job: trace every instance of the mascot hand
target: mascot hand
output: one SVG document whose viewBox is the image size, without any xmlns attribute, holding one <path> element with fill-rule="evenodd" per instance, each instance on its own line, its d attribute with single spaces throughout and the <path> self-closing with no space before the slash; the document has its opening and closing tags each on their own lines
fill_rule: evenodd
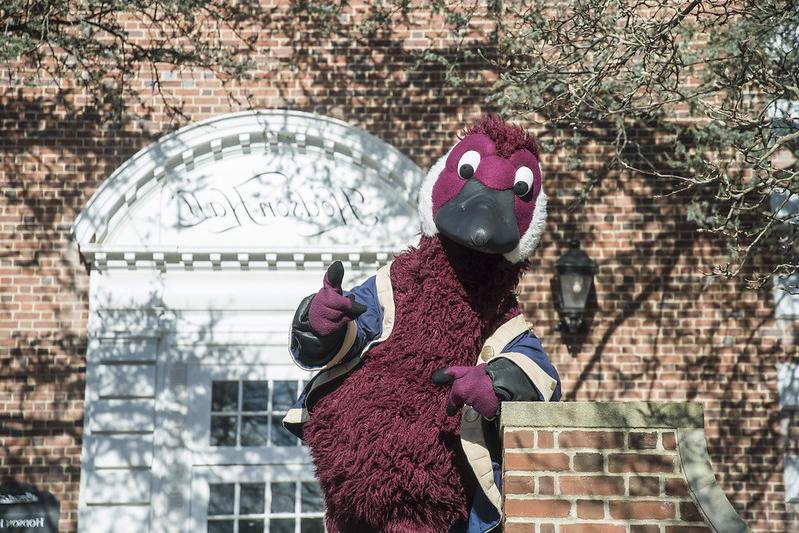
<svg viewBox="0 0 799 533">
<path fill-rule="evenodd" d="M 311 329 L 320 336 L 327 336 L 345 327 L 348 322 L 356 318 L 366 311 L 366 307 L 356 302 L 351 294 L 348 298 L 343 296 L 341 285 L 344 274 L 344 267 L 340 261 L 335 261 L 329 267 L 324 277 L 323 287 L 312 299 L 308 312 L 308 318 Z"/>
<path fill-rule="evenodd" d="M 493 389 L 492 381 L 486 371 L 486 365 L 482 364 L 474 367 L 461 366 L 451 367 L 437 370 L 432 377 L 433 383 L 440 385 L 451 385 L 451 389 L 447 409 L 447 415 L 452 416 L 464 405 L 469 405 L 485 418 L 495 417 L 499 409 L 499 401 Z"/>
</svg>

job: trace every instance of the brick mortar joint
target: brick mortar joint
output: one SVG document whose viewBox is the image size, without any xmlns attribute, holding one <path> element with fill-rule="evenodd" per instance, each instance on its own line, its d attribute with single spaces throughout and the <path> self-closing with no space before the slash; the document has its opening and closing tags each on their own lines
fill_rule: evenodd
<svg viewBox="0 0 799 533">
<path fill-rule="evenodd" d="M 510 453 L 537 453 L 541 454 L 552 453 L 560 453 L 573 456 L 579 453 L 582 454 L 591 453 L 595 454 L 612 453 L 640 453 L 644 455 L 661 455 L 678 456 L 677 450 L 647 448 L 612 447 L 604 448 L 594 448 L 584 447 L 576 448 L 572 447 L 566 448 L 547 448 L 527 447 L 523 448 L 511 447 L 504 448 Z"/>
<path fill-rule="evenodd" d="M 573 517 L 554 518 L 546 517 L 531 517 L 523 518 L 518 517 L 506 519 L 506 524 L 514 524 L 535 525 L 552 524 L 557 526 L 567 525 L 595 524 L 624 526 L 651 525 L 654 521 L 651 519 L 631 519 L 591 518 L 585 519 Z M 708 527 L 704 522 L 689 522 L 679 519 L 659 519 L 655 521 L 663 528 L 671 526 Z"/>
<path fill-rule="evenodd" d="M 594 523 L 599 519 L 604 524 L 611 524 L 615 523 L 632 524 L 652 523 L 653 519 L 661 525 L 686 525 L 690 526 L 705 525 L 704 521 L 691 520 L 684 517 L 679 503 L 669 502 L 673 504 L 674 517 L 634 517 L 626 516 L 622 518 L 612 516 L 611 503 L 629 503 L 625 500 L 613 501 L 601 501 L 603 510 L 603 517 L 587 518 L 578 516 L 578 500 L 553 499 L 534 499 L 530 500 L 518 499 L 511 500 L 520 502 L 529 501 L 555 501 L 569 503 L 568 516 L 526 516 L 506 517 L 506 521 L 512 523 L 531 523 L 544 521 L 548 523 Z"/>
<path fill-rule="evenodd" d="M 519 501 L 567 501 L 571 503 L 575 503 L 579 501 L 588 501 L 608 503 L 614 502 L 631 503 L 653 503 L 664 502 L 678 505 L 682 503 L 694 503 L 690 497 L 681 498 L 677 497 L 656 496 L 642 497 L 632 497 L 624 495 L 605 496 L 589 495 L 549 495 L 527 494 L 506 494 L 506 500 Z"/>
<path fill-rule="evenodd" d="M 655 452 L 667 454 L 677 454 L 676 444 L 677 430 L 668 428 L 654 428 L 650 430 L 646 430 L 615 428 L 587 428 L 583 427 L 575 428 L 553 428 L 505 428 L 502 435 L 504 449 L 511 451 L 535 451 L 539 452 L 558 451 L 565 453 L 569 451 L 598 453 L 607 450 L 625 451 L 639 453 L 648 453 Z M 610 433 L 622 433 L 622 443 L 617 446 L 564 446 L 559 443 L 561 436 L 576 431 L 598 436 Z M 511 445 L 506 444 L 514 435 L 523 434 L 533 432 L 533 439 L 532 446 L 521 447 L 515 444 Z M 653 433 L 655 437 L 654 447 L 644 445 L 636 446 L 633 439 L 639 436 L 644 439 Z M 542 435 L 551 434 L 552 446 L 541 444 Z M 666 434 L 672 436 L 674 440 L 674 448 L 666 447 L 665 438 Z"/>
<path fill-rule="evenodd" d="M 506 468 L 506 473 L 517 472 L 550 473 L 561 475 L 568 473 L 578 475 L 599 475 L 603 474 L 614 475 L 633 474 L 654 476 L 660 474 L 680 474 L 682 470 L 679 461 L 679 455 L 676 451 L 666 450 L 633 450 L 620 448 L 602 449 L 546 449 L 526 448 L 522 449 L 512 448 L 505 448 L 505 456 L 538 456 L 565 455 L 569 460 L 567 469 L 563 470 L 523 469 L 516 467 Z M 674 462 L 676 469 L 672 472 L 628 472 L 624 471 L 612 472 L 609 467 L 611 457 L 632 456 L 645 459 L 657 457 L 668 458 Z M 574 462 L 578 454 L 600 455 L 602 459 L 602 470 L 576 470 Z"/>
</svg>

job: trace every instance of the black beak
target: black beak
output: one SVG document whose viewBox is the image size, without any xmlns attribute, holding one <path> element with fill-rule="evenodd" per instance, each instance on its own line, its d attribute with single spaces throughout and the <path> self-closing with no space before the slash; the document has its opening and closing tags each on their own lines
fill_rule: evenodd
<svg viewBox="0 0 799 533">
<path fill-rule="evenodd" d="M 518 245 L 520 238 L 514 212 L 514 190 L 496 190 L 488 188 L 475 179 L 470 179 L 458 194 L 437 211 L 434 222 L 439 231 L 448 238 L 464 246 L 484 253 L 499 254 L 511 252 Z"/>
</svg>

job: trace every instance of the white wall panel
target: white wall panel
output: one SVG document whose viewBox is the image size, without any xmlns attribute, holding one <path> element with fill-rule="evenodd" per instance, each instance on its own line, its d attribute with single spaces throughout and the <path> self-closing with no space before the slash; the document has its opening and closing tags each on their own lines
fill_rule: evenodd
<svg viewBox="0 0 799 533">
<path fill-rule="evenodd" d="M 160 273 L 152 271 L 108 271 L 104 272 L 92 271 L 91 276 L 91 284 L 90 288 L 92 303 L 95 309 L 128 309 L 157 307 L 160 303 L 163 290 L 163 282 Z"/>
<path fill-rule="evenodd" d="M 134 400 L 116 399 L 114 400 L 99 400 L 92 403 L 89 407 L 89 427 L 92 432 L 152 432 L 154 427 L 154 400 L 138 399 Z"/>
<path fill-rule="evenodd" d="M 153 448 L 152 435 L 122 434 L 124 435 L 96 435 L 89 438 L 88 448 L 95 469 L 108 468 L 135 468 L 150 467 L 152 463 L 152 454 Z"/>
<path fill-rule="evenodd" d="M 779 402 L 781 408 L 792 407 L 799 407 L 799 364 L 791 363 L 780 363 L 778 367 Z"/>
<path fill-rule="evenodd" d="M 84 501 L 88 504 L 140 504 L 149 503 L 151 490 L 151 472 L 147 470 L 100 470 L 90 471 L 83 472 L 86 477 L 84 496 Z"/>
<path fill-rule="evenodd" d="M 785 488 L 785 501 L 788 502 L 799 503 L 799 455 L 786 455 L 785 460 L 785 470 L 784 474 Z"/>
<path fill-rule="evenodd" d="M 81 511 L 79 523 L 80 530 L 90 533 L 149 533 L 149 505 L 93 505 L 84 507 Z"/>
<path fill-rule="evenodd" d="M 109 397 L 152 398 L 155 393 L 156 366 L 151 364 L 100 364 L 98 365 L 89 365 L 87 378 L 90 384 L 101 398 Z"/>
<path fill-rule="evenodd" d="M 157 356 L 158 339 L 153 337 L 148 338 L 138 337 L 125 337 L 114 340 L 93 340 L 89 348 L 87 358 L 89 362 L 135 362 L 155 361 Z"/>
<path fill-rule="evenodd" d="M 799 293 L 797 293 L 796 288 L 799 284 L 799 273 L 793 275 L 784 277 L 776 276 L 774 278 L 773 292 L 775 307 L 775 318 L 780 319 L 795 319 L 799 318 Z"/>
</svg>

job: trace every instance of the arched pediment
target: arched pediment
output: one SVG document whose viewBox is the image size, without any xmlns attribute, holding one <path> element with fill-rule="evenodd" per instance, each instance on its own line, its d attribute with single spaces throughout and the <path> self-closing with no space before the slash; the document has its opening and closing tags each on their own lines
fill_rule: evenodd
<svg viewBox="0 0 799 533">
<path fill-rule="evenodd" d="M 183 262 L 188 258 L 217 266 L 227 261 L 242 263 L 272 262 L 309 254 L 383 254 L 400 249 L 417 238 L 419 227 L 415 197 L 424 172 L 395 148 L 360 129 L 334 119 L 302 112 L 273 110 L 230 114 L 187 126 L 146 147 L 120 166 L 101 186 L 78 217 L 72 229 L 82 255 L 89 265 L 101 268 L 112 263 L 136 267 Z"/>
</svg>

